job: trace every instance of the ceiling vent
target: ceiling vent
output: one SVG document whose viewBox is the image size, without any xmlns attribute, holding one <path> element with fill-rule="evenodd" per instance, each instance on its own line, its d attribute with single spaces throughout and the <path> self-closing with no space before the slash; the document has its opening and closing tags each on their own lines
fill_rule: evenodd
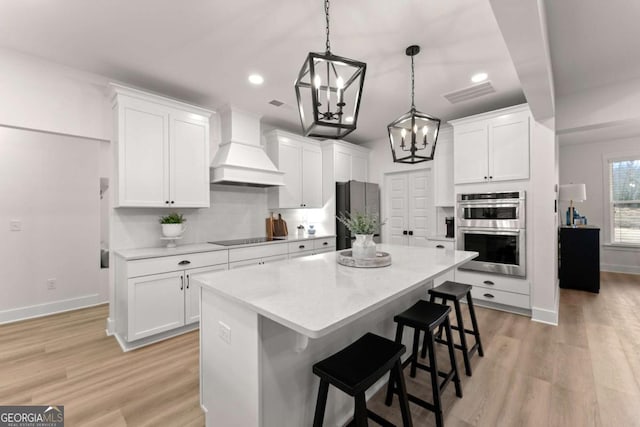
<svg viewBox="0 0 640 427">
<path fill-rule="evenodd" d="M 285 103 L 278 100 L 274 99 L 269 102 L 270 105 L 272 105 L 276 107 L 280 107 L 281 106 Z"/>
<path fill-rule="evenodd" d="M 496 92 L 490 81 L 486 81 L 478 84 L 473 85 L 464 89 L 448 93 L 443 95 L 447 100 L 453 104 L 469 100 L 485 95 Z"/>
</svg>

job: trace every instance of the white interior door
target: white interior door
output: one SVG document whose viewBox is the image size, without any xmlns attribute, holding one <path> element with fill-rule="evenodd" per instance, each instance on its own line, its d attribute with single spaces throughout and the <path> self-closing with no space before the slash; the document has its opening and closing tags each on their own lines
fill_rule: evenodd
<svg viewBox="0 0 640 427">
<path fill-rule="evenodd" d="M 385 201 L 387 220 L 386 243 L 416 246 L 426 246 L 428 242 L 427 237 L 433 229 L 432 219 L 434 212 L 432 184 L 432 173 L 431 169 L 410 172 L 389 174 L 385 176 L 385 186 L 383 190 Z"/>
<path fill-rule="evenodd" d="M 407 182 L 407 174 L 393 174 L 386 176 L 385 183 L 387 198 L 388 215 L 387 224 L 388 229 L 389 243 L 393 244 L 408 245 L 408 235 L 403 233 L 408 232 L 407 215 L 408 217 L 408 206 L 407 193 L 408 189 Z"/>
<path fill-rule="evenodd" d="M 433 205 L 432 198 L 432 191 L 429 191 L 430 174 L 431 170 L 425 170 L 421 171 L 408 173 L 408 212 L 409 246 L 427 246 L 427 237 L 429 230 L 429 214 Z"/>
</svg>

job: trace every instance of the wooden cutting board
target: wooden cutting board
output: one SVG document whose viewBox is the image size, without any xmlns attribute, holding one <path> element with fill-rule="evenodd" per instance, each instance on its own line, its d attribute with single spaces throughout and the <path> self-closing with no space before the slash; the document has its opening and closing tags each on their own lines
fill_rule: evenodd
<svg viewBox="0 0 640 427">
<path fill-rule="evenodd" d="M 286 223 L 284 219 L 283 220 L 281 214 L 278 214 L 278 218 L 277 219 L 273 219 L 273 237 L 284 237 L 288 235 L 288 231 Z"/>
<path fill-rule="evenodd" d="M 271 240 L 273 238 L 274 234 L 274 223 L 275 219 L 273 216 L 269 216 L 266 220 L 266 235 L 267 239 Z"/>
</svg>

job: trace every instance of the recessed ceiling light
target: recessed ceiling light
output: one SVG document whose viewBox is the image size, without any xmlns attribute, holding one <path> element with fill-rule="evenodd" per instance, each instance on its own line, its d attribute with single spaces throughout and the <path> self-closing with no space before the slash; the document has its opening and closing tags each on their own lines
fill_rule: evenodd
<svg viewBox="0 0 640 427">
<path fill-rule="evenodd" d="M 259 85 L 263 84 L 264 80 L 264 79 L 261 75 L 257 74 L 253 74 L 248 77 L 249 82 L 255 85 Z"/>
<path fill-rule="evenodd" d="M 475 74 L 471 77 L 471 81 L 475 83 L 478 83 L 483 81 L 487 79 L 488 78 L 488 74 L 483 72 Z"/>
</svg>

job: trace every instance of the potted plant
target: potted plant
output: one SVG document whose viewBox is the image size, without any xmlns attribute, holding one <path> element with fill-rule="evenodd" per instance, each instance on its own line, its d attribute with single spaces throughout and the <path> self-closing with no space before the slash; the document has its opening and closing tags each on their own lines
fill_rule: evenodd
<svg viewBox="0 0 640 427">
<path fill-rule="evenodd" d="M 175 212 L 169 214 L 165 216 L 160 217 L 159 221 L 162 227 L 162 232 L 165 237 L 178 237 L 182 235 L 186 229 L 184 223 L 186 220 L 183 215 Z"/>
<path fill-rule="evenodd" d="M 354 214 L 342 213 L 336 218 L 357 238 L 352 246 L 352 257 L 358 259 L 371 258 L 375 258 L 376 254 L 376 246 L 373 240 L 373 236 L 386 221 L 380 222 L 378 215 L 355 212 Z"/>
</svg>

